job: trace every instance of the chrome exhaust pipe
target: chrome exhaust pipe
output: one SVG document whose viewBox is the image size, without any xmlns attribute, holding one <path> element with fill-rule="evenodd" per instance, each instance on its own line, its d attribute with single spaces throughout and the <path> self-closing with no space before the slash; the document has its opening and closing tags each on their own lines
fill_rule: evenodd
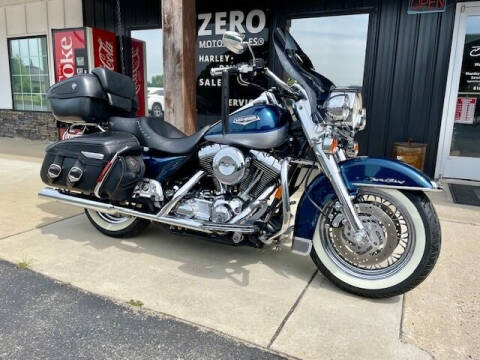
<svg viewBox="0 0 480 360">
<path fill-rule="evenodd" d="M 118 214 L 136 217 L 164 224 L 207 233 L 218 232 L 235 232 L 251 234 L 257 231 L 256 227 L 252 226 L 228 224 L 219 224 L 208 222 L 202 222 L 190 219 L 182 219 L 169 216 L 162 216 L 158 214 L 150 214 L 135 210 L 110 204 L 74 196 L 62 193 L 56 189 L 47 187 L 40 191 L 38 196 L 67 204 L 108 214 Z"/>
</svg>

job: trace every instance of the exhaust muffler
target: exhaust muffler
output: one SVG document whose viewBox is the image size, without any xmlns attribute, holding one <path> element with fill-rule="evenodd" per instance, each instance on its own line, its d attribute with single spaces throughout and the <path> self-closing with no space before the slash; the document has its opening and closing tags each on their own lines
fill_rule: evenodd
<svg viewBox="0 0 480 360">
<path fill-rule="evenodd" d="M 160 215 L 161 211 L 156 214 L 150 214 L 128 208 L 122 207 L 107 203 L 74 196 L 60 192 L 56 189 L 47 187 L 40 191 L 38 196 L 67 204 L 108 214 L 118 214 L 136 217 L 164 224 L 207 233 L 218 232 L 226 232 L 253 233 L 257 232 L 257 228 L 253 226 L 229 224 L 220 224 L 208 222 L 202 222 L 190 219 L 178 218 L 170 216 L 164 216 Z"/>
</svg>

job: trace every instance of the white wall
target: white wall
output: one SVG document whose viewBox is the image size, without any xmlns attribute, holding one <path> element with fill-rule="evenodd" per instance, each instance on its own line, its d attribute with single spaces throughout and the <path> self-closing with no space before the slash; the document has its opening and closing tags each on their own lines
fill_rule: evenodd
<svg viewBox="0 0 480 360">
<path fill-rule="evenodd" d="M 51 29 L 60 28 L 64 28 L 79 27 L 83 26 L 82 7 L 82 0 L 45 0 L 41 1 L 23 0 L 0 0 L 0 109 L 12 109 L 12 100 L 10 78 L 8 52 L 8 38 L 28 36 L 47 35 L 49 70 L 50 68 L 50 83 L 52 84 L 54 80 L 53 52 L 52 50 Z"/>
</svg>

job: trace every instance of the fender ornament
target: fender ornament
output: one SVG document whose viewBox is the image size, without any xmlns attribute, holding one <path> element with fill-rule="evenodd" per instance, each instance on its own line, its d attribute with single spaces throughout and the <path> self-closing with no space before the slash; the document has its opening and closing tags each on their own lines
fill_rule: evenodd
<svg viewBox="0 0 480 360">
<path fill-rule="evenodd" d="M 406 182 L 403 180 L 399 180 L 392 178 L 385 178 L 387 179 L 380 178 L 370 177 L 370 181 L 374 182 L 378 182 L 388 184 L 397 184 L 402 185 Z"/>
</svg>

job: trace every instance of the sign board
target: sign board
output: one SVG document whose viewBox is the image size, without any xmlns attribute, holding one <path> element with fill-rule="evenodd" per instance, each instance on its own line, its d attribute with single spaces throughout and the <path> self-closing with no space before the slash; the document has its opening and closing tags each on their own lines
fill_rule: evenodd
<svg viewBox="0 0 480 360">
<path fill-rule="evenodd" d="M 90 65 L 92 69 L 96 67 L 102 67 L 114 71 L 118 71 L 117 60 L 117 50 L 116 35 L 111 32 L 95 28 L 86 28 L 88 41 L 89 55 L 91 61 Z"/>
<path fill-rule="evenodd" d="M 446 9 L 446 4 L 447 0 L 409 0 L 408 13 L 411 14 L 433 13 L 440 12 L 444 12 Z"/>
<path fill-rule="evenodd" d="M 455 123 L 464 124 L 473 124 L 475 119 L 475 113 L 477 100 L 476 98 L 462 97 L 458 97 L 457 102 L 455 116 Z"/>
<path fill-rule="evenodd" d="M 137 116 L 145 116 L 147 109 L 147 98 L 146 94 L 147 80 L 146 57 L 146 43 L 143 41 L 131 38 L 132 56 L 132 78 L 134 82 L 139 105 L 137 112 Z"/>
<path fill-rule="evenodd" d="M 74 29 L 52 30 L 54 57 L 55 83 L 56 82 L 62 81 L 75 75 L 89 72 L 87 51 L 85 29 L 83 28 L 76 28 Z"/>
<path fill-rule="evenodd" d="M 467 35 L 465 41 L 464 52 L 461 71 L 461 76 L 460 83 L 459 92 L 478 93 L 480 96 L 480 37 L 473 35 Z"/>
<path fill-rule="evenodd" d="M 196 71 L 197 77 L 197 123 L 199 127 L 218 121 L 221 113 L 221 77 L 215 78 L 210 75 L 210 68 L 231 65 L 252 60 L 248 49 L 244 54 L 238 55 L 234 54 L 223 47 L 222 37 L 225 31 L 235 31 L 245 35 L 245 40 L 250 43 L 257 58 L 263 57 L 266 61 L 268 57 L 268 45 L 269 31 L 267 25 L 267 12 L 261 9 L 252 9 L 248 10 L 220 11 L 212 13 L 199 13 L 197 17 Z M 259 95 L 260 91 L 254 88 L 242 86 L 232 78 L 230 90 L 230 105 L 232 111 L 246 104 Z M 260 84 L 266 87 L 266 80 Z"/>
</svg>

